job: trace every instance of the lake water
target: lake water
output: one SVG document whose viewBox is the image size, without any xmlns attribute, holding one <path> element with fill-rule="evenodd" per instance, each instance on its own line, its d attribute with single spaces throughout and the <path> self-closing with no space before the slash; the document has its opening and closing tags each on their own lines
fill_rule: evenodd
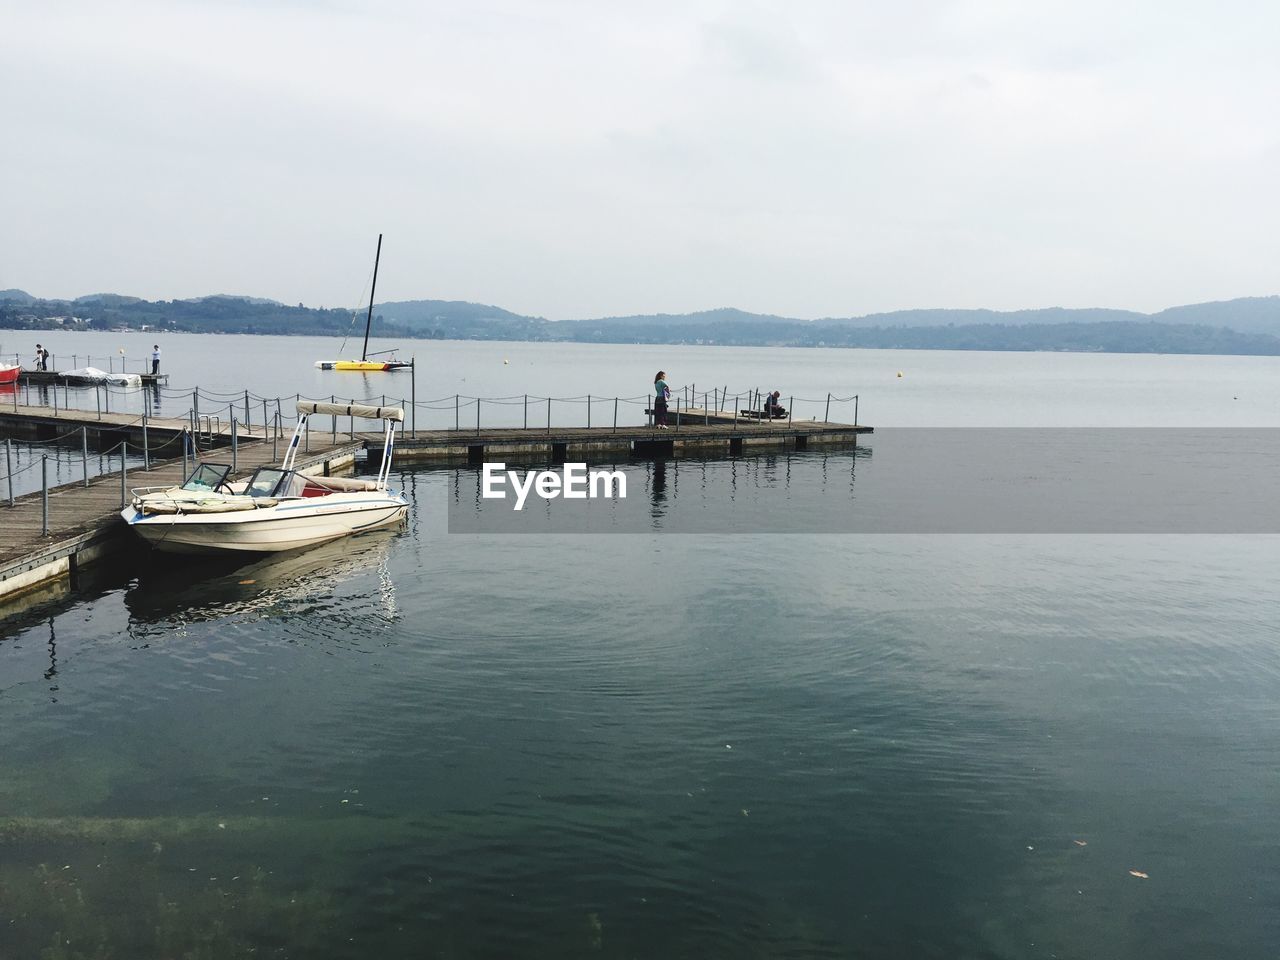
<svg viewBox="0 0 1280 960">
<path fill-rule="evenodd" d="M 1280 541 L 1269 536 L 667 534 L 564 536 L 539 512 L 531 536 L 448 534 L 448 506 L 475 478 L 468 470 L 395 469 L 415 508 L 406 529 L 239 567 L 152 561 L 143 553 L 99 569 L 71 594 L 0 622 L 0 957 L 107 957 L 1273 957 L 1280 939 L 1280 648 L 1276 640 Z M 660 365 L 675 384 L 767 386 L 814 400 L 859 393 L 862 418 L 888 439 L 896 426 L 1274 427 L 1280 408 L 1280 359 L 449 343 L 418 343 L 417 397 L 643 395 Z M 851 451 L 670 464 L 657 504 L 651 464 L 627 467 L 668 519 L 690 504 L 731 500 L 746 527 L 785 498 L 814 515 L 840 508 L 859 488 L 843 480 L 861 468 Z M 232 392 L 377 395 L 404 375 L 352 380 L 309 367 L 336 347 L 320 340 L 166 337 L 171 386 Z"/>
</svg>

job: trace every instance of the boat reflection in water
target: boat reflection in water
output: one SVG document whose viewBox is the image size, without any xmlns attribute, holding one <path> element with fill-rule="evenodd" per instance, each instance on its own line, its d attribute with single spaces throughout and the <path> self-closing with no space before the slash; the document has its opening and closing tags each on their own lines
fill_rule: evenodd
<svg viewBox="0 0 1280 960">
<path fill-rule="evenodd" d="M 260 618 L 296 614 L 329 605 L 339 593 L 343 593 L 342 606 L 350 611 L 358 608 L 359 615 L 392 619 L 398 616 L 394 584 L 387 568 L 392 543 L 400 534 L 399 530 L 382 529 L 305 549 L 262 555 L 246 564 L 241 557 L 207 557 L 178 560 L 171 556 L 153 554 L 149 566 L 125 592 L 125 604 L 135 622 L 198 623 L 232 617 Z"/>
</svg>

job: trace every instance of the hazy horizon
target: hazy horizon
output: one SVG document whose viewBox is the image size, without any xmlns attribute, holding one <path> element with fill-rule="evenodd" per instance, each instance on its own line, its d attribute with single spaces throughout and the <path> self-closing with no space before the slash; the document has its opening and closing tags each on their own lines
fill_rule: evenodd
<svg viewBox="0 0 1280 960">
<path fill-rule="evenodd" d="M 497 0 L 466 6 L 280 0 L 262 5 L 146 0 L 123 7 L 73 2 L 10 7 L 0 44 L 0 94 L 14 147 L 0 155 L 0 175 L 13 187 L 0 195 L 0 285 L 60 299 L 109 290 L 152 300 L 197 298 L 215 291 L 318 306 L 356 306 L 366 297 L 377 233 L 385 233 L 377 301 L 433 299 L 486 303 L 547 320 L 700 311 L 731 305 L 749 312 L 808 318 L 854 316 L 908 309 L 1116 309 L 1152 313 L 1171 306 L 1267 295 L 1277 288 L 1280 122 L 1271 104 L 1280 69 L 1271 49 L 1280 10 L 1236 2 L 1215 7 L 1044 3 L 1025 9 L 987 2 L 932 2 L 901 10 L 818 2 L 798 9 L 770 3 L 651 4 L 630 9 L 551 2 L 534 7 Z"/>
</svg>

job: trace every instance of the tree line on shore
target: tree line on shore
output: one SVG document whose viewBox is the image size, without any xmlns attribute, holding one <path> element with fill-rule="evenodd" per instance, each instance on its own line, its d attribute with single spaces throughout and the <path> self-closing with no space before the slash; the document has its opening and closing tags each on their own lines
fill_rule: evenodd
<svg viewBox="0 0 1280 960">
<path fill-rule="evenodd" d="M 1154 316 L 1114 310 L 966 311 L 906 311 L 858 318 L 803 320 L 725 309 L 675 315 L 652 315 L 557 321 L 516 314 L 497 307 L 457 301 L 421 300 L 379 304 L 375 309 L 373 335 L 384 338 L 496 340 L 666 344 L 691 343 L 718 345 L 1020 351 L 1052 351 L 1280 355 L 1280 316 L 1280 296 L 1173 308 Z M 189 300 L 155 301 L 109 294 L 68 301 L 39 299 L 16 290 L 0 291 L 0 328 L 88 330 L 148 329 L 160 332 L 340 336 L 363 326 L 365 312 L 342 308 L 295 306 L 257 298 L 214 296 Z M 1230 319 L 1245 329 L 1227 326 Z"/>
</svg>

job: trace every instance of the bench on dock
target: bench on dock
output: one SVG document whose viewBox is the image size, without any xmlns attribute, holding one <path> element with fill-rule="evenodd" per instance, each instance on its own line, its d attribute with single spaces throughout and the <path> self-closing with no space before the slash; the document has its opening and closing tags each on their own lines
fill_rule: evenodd
<svg viewBox="0 0 1280 960">
<path fill-rule="evenodd" d="M 669 418 L 674 417 L 677 413 L 694 420 L 703 416 L 707 413 L 714 417 L 722 417 L 733 418 L 733 411 L 705 411 L 700 408 L 680 408 L 668 407 L 667 414 Z M 750 421 L 779 420 L 786 420 L 788 416 L 787 411 L 775 412 L 772 416 L 762 410 L 751 410 L 739 409 L 737 418 Z M 656 413 L 652 408 L 648 408 L 644 411 L 647 416 L 653 417 Z"/>
</svg>

